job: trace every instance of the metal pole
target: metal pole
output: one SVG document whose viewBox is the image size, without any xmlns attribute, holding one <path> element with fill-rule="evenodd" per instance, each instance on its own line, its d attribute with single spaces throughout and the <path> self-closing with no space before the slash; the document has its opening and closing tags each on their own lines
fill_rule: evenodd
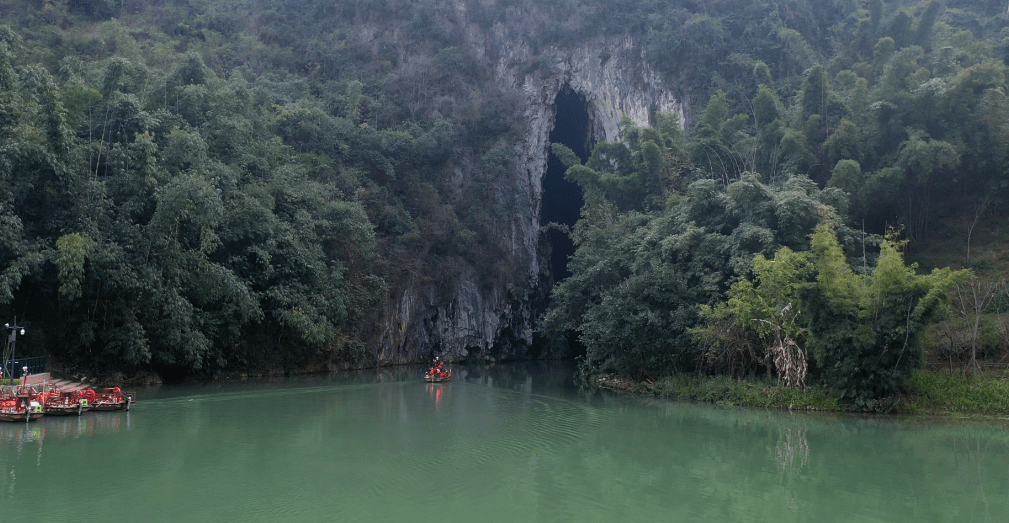
<svg viewBox="0 0 1009 523">
<path fill-rule="evenodd" d="M 13 368 L 17 352 L 17 335 L 19 334 L 24 335 L 24 327 L 17 325 L 12 325 L 9 323 L 4 323 L 5 327 L 10 330 L 10 358 L 11 368 Z M 14 378 L 12 370 L 8 369 L 10 372 L 12 380 Z"/>
<path fill-rule="evenodd" d="M 9 338 L 11 349 L 11 355 L 10 364 L 7 369 L 11 379 L 14 379 L 14 367 L 16 355 L 16 339 L 18 334 L 25 335 L 25 330 L 22 326 L 12 325 L 9 323 L 5 323 L 6 328 L 11 331 Z"/>
<path fill-rule="evenodd" d="M 8 343 L 11 347 L 11 355 L 10 362 L 6 361 L 2 363 L 7 368 L 8 374 L 10 374 L 13 380 L 13 354 L 14 346 L 16 341 L 16 337 L 15 330 L 12 330 L 8 337 Z M 9 323 L 5 323 L 5 327 L 7 330 L 11 330 Z"/>
</svg>

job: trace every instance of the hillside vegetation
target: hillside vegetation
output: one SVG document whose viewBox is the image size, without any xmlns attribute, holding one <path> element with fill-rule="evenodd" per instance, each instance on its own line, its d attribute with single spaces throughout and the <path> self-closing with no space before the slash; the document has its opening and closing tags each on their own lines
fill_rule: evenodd
<svg viewBox="0 0 1009 523">
<path fill-rule="evenodd" d="M 505 42 L 531 49 L 522 70 L 538 75 L 549 48 L 605 34 L 631 36 L 688 109 L 685 115 L 656 115 L 651 129 L 626 128 L 624 143 L 598 145 L 585 165 L 569 157 L 569 175 L 586 193 L 571 276 L 556 289 L 544 331 L 558 339 L 577 332 L 591 366 L 646 377 L 677 371 L 738 374 L 775 372 L 765 331 L 741 332 L 749 346 L 710 336 L 715 314 L 745 280 L 761 285 L 753 256 L 772 260 L 786 248 L 818 267 L 837 256 L 833 247 L 811 251 L 810 234 L 828 224 L 862 285 L 873 286 L 875 259 L 899 259 L 900 238 L 882 239 L 889 226 L 900 227 L 911 253 L 963 215 L 997 221 L 1004 206 L 1008 131 L 1006 6 L 989 2 L 777 1 L 503 1 L 133 0 L 9 0 L 0 7 L 0 267 L 0 301 L 7 317 L 30 320 L 31 335 L 19 339 L 19 351 L 49 355 L 66 368 L 158 373 L 166 377 L 369 365 L 387 304 L 410 278 L 450 282 L 462 264 L 479 268 L 481 281 L 527 283 L 494 238 L 528 204 L 514 191 L 517 99 L 494 81 L 493 67 L 511 56 Z M 883 352 L 903 333 L 909 368 L 921 365 L 924 324 L 944 306 L 936 291 L 963 283 L 964 275 L 923 276 L 894 268 L 895 311 L 922 300 L 920 324 L 889 317 L 872 332 L 823 333 L 811 322 L 788 337 L 802 346 L 843 338 Z M 814 319 L 812 280 L 791 300 L 803 321 Z M 856 321 L 873 311 L 870 298 L 851 299 L 851 309 L 823 308 Z M 828 367 L 848 364 L 811 355 L 809 380 L 831 379 Z M 902 369 L 885 386 L 853 386 L 853 393 L 869 397 L 901 387 Z M 839 296 L 821 288 L 821 305 Z"/>
<path fill-rule="evenodd" d="M 684 138 L 669 124 L 645 130 L 628 129 L 623 144 L 599 144 L 584 165 L 555 144 L 558 154 L 568 158 L 568 178 L 581 184 L 587 200 L 575 232 L 577 250 L 571 262 L 572 277 L 556 286 L 544 326 L 558 339 L 575 330 L 586 349 L 585 370 L 653 379 L 677 372 L 773 377 L 789 386 L 823 385 L 865 406 L 904 390 L 914 371 L 925 362 L 930 323 L 946 316 L 958 338 L 946 351 L 964 354 L 977 375 L 978 321 L 986 307 L 1005 309 L 1008 295 L 988 271 L 938 269 L 925 276 L 904 262 L 904 248 L 924 249 L 938 229 L 969 219 L 962 231 L 969 241 L 953 246 L 957 266 L 970 265 L 969 238 L 978 222 L 996 220 L 1006 194 L 1007 70 L 1002 54 L 1007 42 L 957 26 L 971 16 L 933 1 L 889 10 L 880 2 L 840 5 L 847 15 L 831 27 L 833 48 L 825 57 L 806 46 L 811 62 L 793 91 L 787 67 L 772 68 L 757 54 L 732 54 L 733 66 L 748 65 L 751 77 L 734 83 L 712 78 L 713 93 Z"/>
</svg>

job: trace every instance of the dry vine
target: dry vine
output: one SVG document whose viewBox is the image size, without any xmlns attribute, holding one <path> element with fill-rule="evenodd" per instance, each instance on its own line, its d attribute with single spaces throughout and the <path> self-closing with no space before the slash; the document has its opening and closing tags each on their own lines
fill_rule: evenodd
<svg viewBox="0 0 1009 523">
<path fill-rule="evenodd" d="M 789 336 L 783 333 L 783 325 L 760 319 L 753 319 L 772 326 L 775 332 L 775 344 L 769 349 L 780 381 L 784 383 L 786 387 L 795 388 L 805 388 L 808 369 L 806 352 Z M 783 320 L 785 316 L 791 309 L 791 303 L 789 303 L 779 311 L 779 319 Z M 798 310 L 792 320 L 798 315 Z"/>
</svg>

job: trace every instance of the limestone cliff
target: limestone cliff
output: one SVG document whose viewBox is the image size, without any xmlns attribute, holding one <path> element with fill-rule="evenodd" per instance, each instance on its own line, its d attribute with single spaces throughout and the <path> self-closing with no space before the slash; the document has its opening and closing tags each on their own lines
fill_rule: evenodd
<svg viewBox="0 0 1009 523">
<path fill-rule="evenodd" d="M 524 282 L 495 283 L 479 282 L 473 267 L 465 267 L 447 289 L 418 273 L 385 310 L 385 326 L 376 359 L 381 363 L 417 362 L 438 354 L 449 361 L 473 358 L 521 358 L 550 356 L 531 352 L 538 303 L 543 303 L 545 262 L 540 251 L 540 213 L 549 147 L 548 137 L 555 120 L 554 102 L 559 91 L 568 87 L 584 97 L 593 141 L 614 141 L 620 139 L 620 121 L 625 115 L 638 126 L 645 126 L 654 112 L 681 113 L 681 105 L 648 64 L 641 46 L 633 37 L 599 38 L 536 49 L 520 38 L 515 40 L 499 24 L 488 32 L 467 26 L 470 53 L 480 58 L 480 63 L 491 69 L 499 90 L 519 97 L 523 136 L 513 145 L 516 164 L 511 185 L 524 194 L 528 206 L 512 216 L 510 225 L 497 239 L 516 264 L 526 268 Z M 465 168 L 455 169 L 456 184 L 467 184 Z M 491 48 L 508 50 L 489 58 Z"/>
</svg>

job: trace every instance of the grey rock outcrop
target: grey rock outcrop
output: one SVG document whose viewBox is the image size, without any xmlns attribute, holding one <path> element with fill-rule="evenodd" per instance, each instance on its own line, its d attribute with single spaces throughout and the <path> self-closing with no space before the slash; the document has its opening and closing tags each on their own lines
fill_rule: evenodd
<svg viewBox="0 0 1009 523">
<path fill-rule="evenodd" d="M 511 185 L 524 194 L 527 207 L 519 210 L 497 240 L 525 271 L 525 281 L 493 284 L 478 281 L 476 269 L 464 266 L 448 287 L 417 276 L 386 309 L 382 341 L 376 355 L 379 363 L 419 362 L 438 354 L 449 361 L 476 358 L 506 359 L 550 356 L 531 352 L 536 316 L 535 303 L 542 303 L 544 264 L 540 250 L 540 213 L 549 148 L 548 137 L 555 121 L 555 99 L 562 89 L 570 88 L 584 98 L 593 141 L 618 141 L 624 116 L 638 126 L 648 126 L 650 116 L 656 113 L 682 113 L 681 103 L 664 87 L 661 77 L 649 67 L 641 46 L 630 37 L 591 40 L 568 46 L 557 45 L 534 51 L 524 42 L 499 42 L 507 37 L 499 26 L 489 34 L 470 35 L 471 42 L 498 42 L 498 48 L 509 50 L 485 65 L 493 68 L 493 77 L 502 91 L 516 95 L 521 102 L 522 138 L 513 146 L 516 164 Z M 457 169 L 458 183 L 465 183 L 465 169 Z M 487 55 L 480 47 L 470 50 L 478 56 Z"/>
</svg>

